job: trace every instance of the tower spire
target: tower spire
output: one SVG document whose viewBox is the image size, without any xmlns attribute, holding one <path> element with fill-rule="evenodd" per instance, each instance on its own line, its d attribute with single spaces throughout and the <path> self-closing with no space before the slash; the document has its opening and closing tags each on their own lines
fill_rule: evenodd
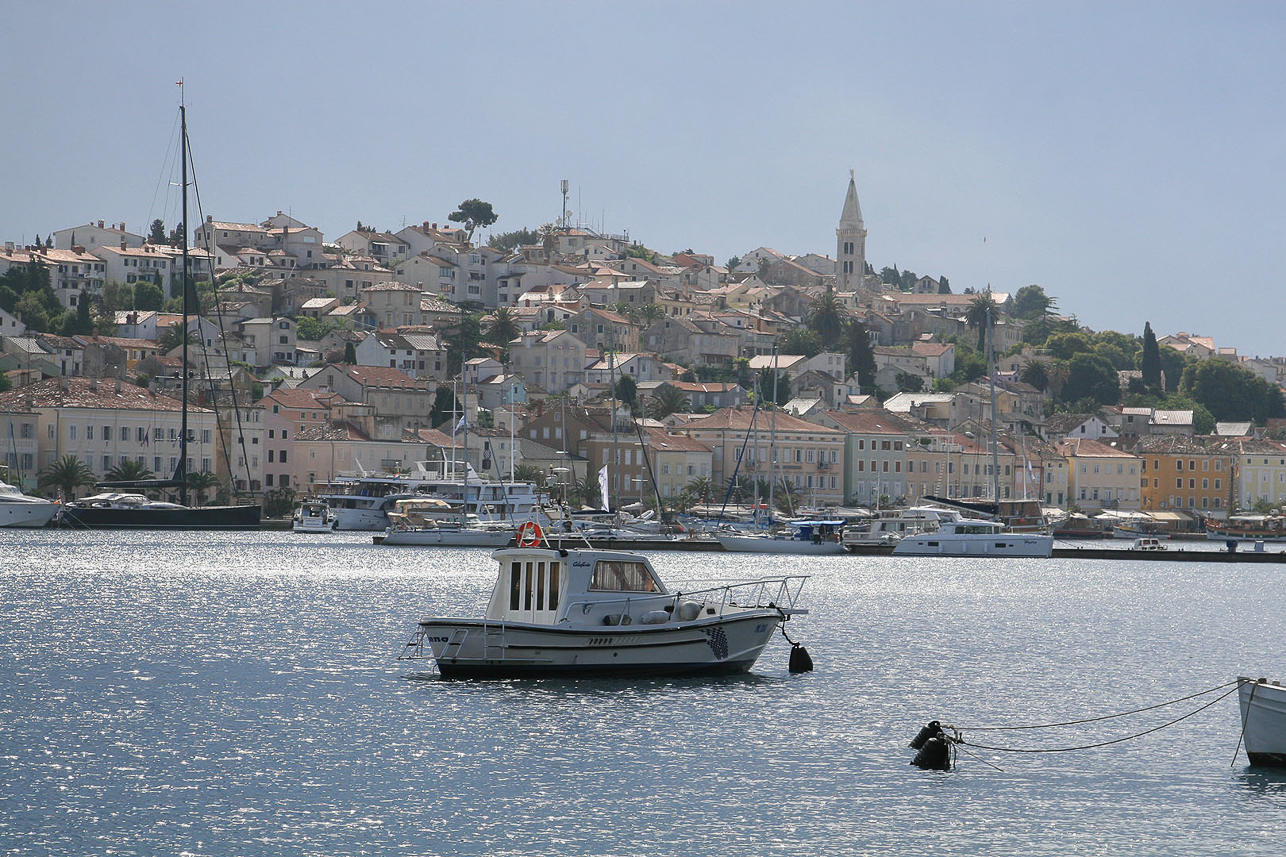
<svg viewBox="0 0 1286 857">
<path fill-rule="evenodd" d="M 854 171 L 850 169 L 850 179 L 837 231 L 837 253 L 836 278 L 837 290 L 847 292 L 856 291 L 862 287 L 865 271 L 865 242 L 867 231 L 863 222 L 856 188 Z"/>
</svg>

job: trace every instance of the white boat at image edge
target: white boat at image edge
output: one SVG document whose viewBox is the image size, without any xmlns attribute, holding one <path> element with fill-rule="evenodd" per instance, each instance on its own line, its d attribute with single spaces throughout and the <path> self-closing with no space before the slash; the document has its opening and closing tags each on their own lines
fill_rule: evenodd
<svg viewBox="0 0 1286 857">
<path fill-rule="evenodd" d="M 848 550 L 843 543 L 843 529 L 846 523 L 843 519 L 790 522 L 784 529 L 763 533 L 717 532 L 714 536 L 724 549 L 731 552 L 754 553 L 819 555 L 844 554 Z"/>
<path fill-rule="evenodd" d="M 937 509 L 937 527 L 909 534 L 900 539 L 893 549 L 893 555 L 928 556 L 947 556 L 1038 557 L 1049 558 L 1052 554 L 1054 540 L 1052 535 L 1026 532 L 1012 533 L 1002 522 L 965 517 L 953 509 Z"/>
<path fill-rule="evenodd" d="M 60 505 L 52 501 L 24 494 L 16 487 L 0 480 L 0 527 L 12 527 L 37 528 L 46 526 L 55 516 Z"/>
<path fill-rule="evenodd" d="M 325 502 L 316 500 L 302 502 L 294 514 L 292 520 L 292 530 L 297 533 L 333 532 L 336 528 L 337 520 L 333 512 Z"/>
<path fill-rule="evenodd" d="M 668 591 L 644 556 L 624 551 L 556 549 L 546 546 L 509 548 L 491 553 L 499 569 L 484 615 L 481 619 L 431 618 L 421 621 L 402 659 L 425 658 L 427 648 L 444 678 L 487 678 L 691 675 L 741 673 L 751 669 L 780 623 L 808 611 L 794 608 L 806 576 L 766 578 L 687 592 Z"/>
<path fill-rule="evenodd" d="M 1264 678 L 1254 679 L 1238 676 L 1238 690 L 1243 743 L 1251 765 L 1286 767 L 1286 688 L 1277 681 L 1270 682 Z"/>
</svg>

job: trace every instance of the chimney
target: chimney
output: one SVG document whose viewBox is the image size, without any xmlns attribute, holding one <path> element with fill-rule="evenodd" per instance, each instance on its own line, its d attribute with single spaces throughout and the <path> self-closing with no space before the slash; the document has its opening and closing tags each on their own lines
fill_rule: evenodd
<svg viewBox="0 0 1286 857">
<path fill-rule="evenodd" d="M 424 221 L 422 225 L 422 229 L 427 232 L 428 231 L 430 227 L 430 223 L 428 221 Z"/>
<path fill-rule="evenodd" d="M 115 393 L 120 394 L 122 390 L 122 381 L 118 377 L 115 381 Z"/>
<path fill-rule="evenodd" d="M 123 220 L 120 224 L 119 228 L 121 232 L 125 232 L 126 230 L 126 225 L 124 221 Z"/>
<path fill-rule="evenodd" d="M 212 223 L 213 221 L 213 215 L 211 214 L 212 215 L 207 215 L 207 223 Z"/>
<path fill-rule="evenodd" d="M 97 221 L 97 227 L 101 229 L 104 228 L 104 221 L 100 219 L 100 220 Z"/>
<path fill-rule="evenodd" d="M 123 238 L 120 243 L 120 249 L 122 250 L 126 250 L 127 248 L 127 243 Z"/>
</svg>

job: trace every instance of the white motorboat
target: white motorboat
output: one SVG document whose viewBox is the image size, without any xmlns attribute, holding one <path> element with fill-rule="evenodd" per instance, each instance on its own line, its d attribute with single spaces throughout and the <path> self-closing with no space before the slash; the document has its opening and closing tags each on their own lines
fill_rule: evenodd
<svg viewBox="0 0 1286 857">
<path fill-rule="evenodd" d="M 1265 678 L 1254 679 L 1238 677 L 1238 690 L 1243 742 L 1251 765 L 1286 766 L 1286 689 L 1277 681 L 1270 682 Z"/>
<path fill-rule="evenodd" d="M 333 512 L 325 501 L 304 501 L 295 512 L 292 521 L 292 528 L 294 532 L 300 533 L 333 532 L 336 528 L 337 521 Z"/>
<path fill-rule="evenodd" d="M 644 556 L 625 551 L 555 549 L 543 540 L 532 546 L 525 537 L 522 546 L 493 552 L 499 571 L 482 619 L 436 618 L 421 620 L 403 659 L 433 657 L 443 678 L 569 677 L 716 674 L 745 672 L 753 666 L 777 627 L 792 616 L 808 612 L 794 607 L 807 576 L 767 578 L 687 592 L 668 591 Z"/>
<path fill-rule="evenodd" d="M 939 521 L 948 512 L 938 507 L 920 506 L 907 509 L 881 511 L 873 518 L 866 527 L 852 527 L 845 530 L 843 537 L 844 544 L 849 547 L 863 547 L 895 544 L 906 536 L 937 528 Z"/>
<path fill-rule="evenodd" d="M 731 552 L 785 554 L 824 555 L 842 554 L 848 551 L 843 542 L 844 519 L 793 521 L 787 529 L 766 533 L 719 532 L 714 535 L 724 549 Z"/>
<path fill-rule="evenodd" d="M 442 500 L 422 497 L 398 498 L 388 516 L 391 523 L 384 533 L 373 536 L 374 543 L 393 546 L 504 547 L 512 540 L 515 530 L 513 523 L 483 523 L 474 515 L 468 515 Z"/>
<path fill-rule="evenodd" d="M 934 556 L 1051 557 L 1054 537 L 1047 534 L 1009 532 L 1002 522 L 964 517 L 954 510 L 940 509 L 936 528 L 909 535 L 899 540 L 893 550 L 893 555 Z"/>
<path fill-rule="evenodd" d="M 54 518 L 59 508 L 59 504 L 48 500 L 23 494 L 16 486 L 0 481 L 0 527 L 23 527 L 36 528 L 45 526 Z"/>
<path fill-rule="evenodd" d="M 410 474 L 368 474 L 341 477 L 331 484 L 336 490 L 321 496 L 338 516 L 338 530 L 384 531 L 391 523 L 389 516 L 399 499 L 420 498 L 439 499 L 455 507 L 460 507 L 484 521 L 523 521 L 538 508 L 540 498 L 532 483 L 491 481 L 483 479 L 464 461 L 420 461 Z"/>
</svg>

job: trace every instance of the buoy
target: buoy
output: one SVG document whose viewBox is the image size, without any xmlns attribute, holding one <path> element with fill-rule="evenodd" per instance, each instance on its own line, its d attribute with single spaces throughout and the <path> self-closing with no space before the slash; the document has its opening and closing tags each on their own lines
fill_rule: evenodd
<svg viewBox="0 0 1286 857">
<path fill-rule="evenodd" d="M 807 651 L 801 644 L 795 643 L 792 647 L 789 658 L 789 672 L 794 673 L 808 672 L 813 670 L 813 663 L 811 658 Z"/>
<path fill-rule="evenodd" d="M 922 748 L 918 751 L 911 764 L 920 768 L 928 770 L 950 770 L 951 765 L 949 745 L 945 737 L 940 733 L 926 740 Z"/>
<path fill-rule="evenodd" d="M 932 720 L 922 728 L 909 745 L 910 749 L 920 750 L 930 738 L 942 733 L 940 721 Z"/>
</svg>

